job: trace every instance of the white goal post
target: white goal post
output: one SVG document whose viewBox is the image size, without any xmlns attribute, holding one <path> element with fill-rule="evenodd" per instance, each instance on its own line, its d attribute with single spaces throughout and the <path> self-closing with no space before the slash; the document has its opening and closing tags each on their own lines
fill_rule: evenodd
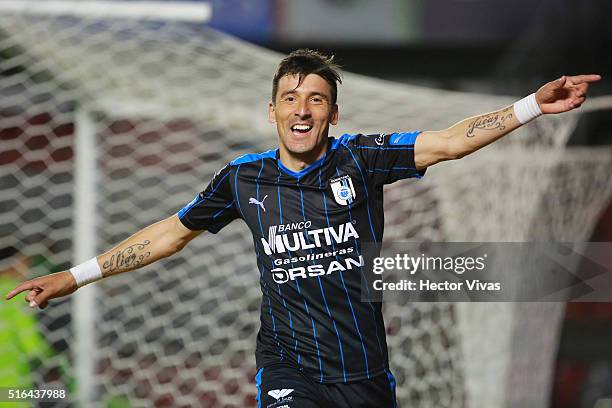
<svg viewBox="0 0 612 408">
<path fill-rule="evenodd" d="M 118 1 L 108 1 L 90 0 L 86 1 L 72 0 L 0 0 L 0 10 L 13 13 L 26 13 L 30 15 L 55 16 L 76 16 L 82 18 L 114 18 L 144 20 L 149 19 L 172 21 L 207 22 L 211 16 L 211 5 L 207 2 L 155 1 L 136 1 L 132 2 Z"/>
</svg>

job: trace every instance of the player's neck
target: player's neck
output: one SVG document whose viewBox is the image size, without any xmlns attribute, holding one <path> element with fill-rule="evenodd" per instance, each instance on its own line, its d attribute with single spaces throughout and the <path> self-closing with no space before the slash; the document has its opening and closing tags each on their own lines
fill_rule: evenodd
<svg viewBox="0 0 612 408">
<path fill-rule="evenodd" d="M 299 172 L 314 163 L 326 154 L 328 146 L 327 140 L 318 147 L 308 152 L 300 153 L 292 153 L 282 147 L 279 148 L 279 159 L 283 166 L 294 172 Z"/>
</svg>

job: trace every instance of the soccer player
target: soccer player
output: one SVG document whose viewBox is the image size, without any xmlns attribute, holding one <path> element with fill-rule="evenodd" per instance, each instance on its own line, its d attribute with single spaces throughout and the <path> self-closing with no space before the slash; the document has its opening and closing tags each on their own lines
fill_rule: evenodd
<svg viewBox="0 0 612 408">
<path fill-rule="evenodd" d="M 205 231 L 215 234 L 237 217 L 245 221 L 253 236 L 262 293 L 261 322 L 256 348 L 258 405 L 267 408 L 362 407 L 396 407 L 395 381 L 389 369 L 384 326 L 380 302 L 361 302 L 361 280 L 365 278 L 363 250 L 366 244 L 378 248 L 383 238 L 383 186 L 401 179 L 422 177 L 428 167 L 442 161 L 461 158 L 491 143 L 540 115 L 566 112 L 579 107 L 584 102 L 589 84 L 600 79 L 598 75 L 564 76 L 541 87 L 537 92 L 501 110 L 469 118 L 441 131 L 416 131 L 369 135 L 346 134 L 336 138 L 328 136 L 329 126 L 338 123 L 337 84 L 341 82 L 338 69 L 331 58 L 311 50 L 297 50 L 282 60 L 273 79 L 272 99 L 269 105 L 269 121 L 276 124 L 279 148 L 265 152 L 238 157 L 217 172 L 208 186 L 177 213 L 140 231 L 107 252 L 69 270 L 28 281 L 16 287 L 7 298 L 26 290 L 25 300 L 33 307 L 45 308 L 51 299 L 70 294 L 85 284 L 120 273 L 131 271 L 178 252 L 191 240 Z"/>
</svg>

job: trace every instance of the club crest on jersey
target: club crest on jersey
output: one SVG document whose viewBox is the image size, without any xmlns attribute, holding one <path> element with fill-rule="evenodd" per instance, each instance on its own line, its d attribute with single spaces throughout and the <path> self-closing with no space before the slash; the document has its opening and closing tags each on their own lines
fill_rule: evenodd
<svg viewBox="0 0 612 408">
<path fill-rule="evenodd" d="M 351 179 L 349 175 L 343 175 L 343 176 L 336 178 L 330 180 L 330 185 L 336 202 L 341 205 L 345 205 L 352 204 L 355 199 L 355 190 Z"/>
</svg>

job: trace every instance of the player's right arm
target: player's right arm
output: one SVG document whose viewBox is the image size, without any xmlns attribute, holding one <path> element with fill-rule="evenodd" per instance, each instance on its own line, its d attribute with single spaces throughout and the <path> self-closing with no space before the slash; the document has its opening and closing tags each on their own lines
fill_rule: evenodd
<svg viewBox="0 0 612 408">
<path fill-rule="evenodd" d="M 95 258 L 103 277 L 107 277 L 137 269 L 178 252 L 190 241 L 202 232 L 201 230 L 193 230 L 186 228 L 176 214 L 141 230 L 106 252 Z M 69 271 L 63 271 L 27 281 L 19 285 L 5 297 L 10 299 L 22 292 L 27 292 L 25 299 L 32 307 L 38 306 L 42 308 L 46 307 L 49 300 L 70 294 L 77 290 L 78 286 L 73 274 Z"/>
</svg>

